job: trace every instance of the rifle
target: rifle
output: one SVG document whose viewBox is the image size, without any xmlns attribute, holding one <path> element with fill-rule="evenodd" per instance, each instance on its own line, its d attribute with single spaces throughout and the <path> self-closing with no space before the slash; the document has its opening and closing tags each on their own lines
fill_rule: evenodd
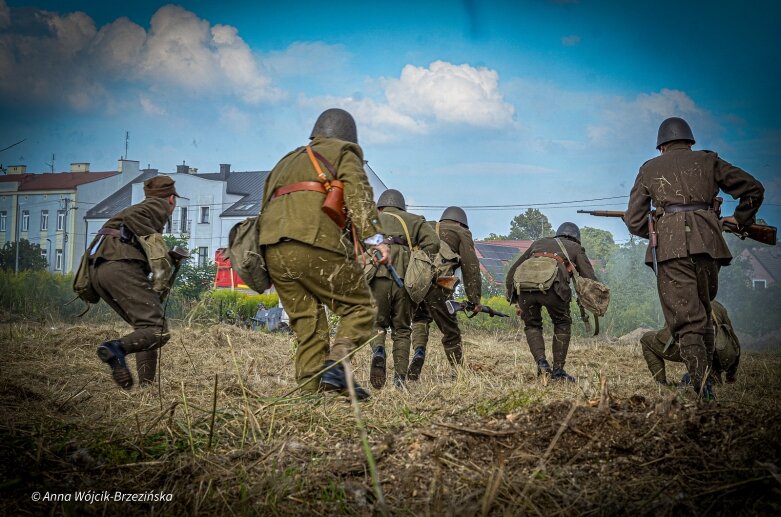
<svg viewBox="0 0 781 517">
<path fill-rule="evenodd" d="M 476 304 L 468 301 L 460 302 L 453 300 L 448 300 L 445 302 L 448 312 L 451 314 L 461 311 L 470 311 L 471 315 L 466 316 L 471 318 L 475 315 L 473 311 Z M 481 308 L 480 312 L 485 313 L 492 317 L 496 316 L 501 317 L 509 317 L 509 315 L 496 311 L 490 307 L 483 305 Z"/>
<path fill-rule="evenodd" d="M 399 288 L 404 288 L 404 282 L 399 276 L 396 270 L 390 262 L 386 264 L 384 264 L 391 276 L 393 280 Z M 378 264 L 382 258 L 382 254 L 376 248 L 373 252 L 373 256 L 378 260 Z"/>
<path fill-rule="evenodd" d="M 727 222 L 720 218 L 722 229 L 723 231 L 737 235 L 742 240 L 748 238 L 764 244 L 775 245 L 777 241 L 777 228 L 769 225 L 755 223 L 744 227 L 739 227 L 731 222 Z M 577 213 L 581 213 L 601 217 L 616 217 L 623 218 L 625 213 L 622 211 L 598 211 L 577 210 Z M 716 202 L 714 202 L 714 209 L 720 217 L 719 209 L 721 202 L 721 198 L 716 198 Z"/>
</svg>

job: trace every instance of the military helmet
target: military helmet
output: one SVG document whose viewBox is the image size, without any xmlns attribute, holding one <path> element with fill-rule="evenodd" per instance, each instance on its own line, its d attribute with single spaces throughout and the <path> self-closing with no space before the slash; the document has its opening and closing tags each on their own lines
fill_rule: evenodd
<svg viewBox="0 0 781 517">
<path fill-rule="evenodd" d="M 580 244 L 581 242 L 581 235 L 579 227 L 575 224 L 571 222 L 563 222 L 558 228 L 556 232 L 556 237 L 568 237 L 574 240 Z"/>
<path fill-rule="evenodd" d="M 663 121 L 659 127 L 656 148 L 659 149 L 663 145 L 669 142 L 680 140 L 690 141 L 693 145 L 695 141 L 692 131 L 689 125 L 684 119 L 677 117 L 671 117 Z"/>
<path fill-rule="evenodd" d="M 358 144 L 356 124 L 351 114 L 344 110 L 336 108 L 331 108 L 321 113 L 314 125 L 310 138 L 313 139 L 316 137 L 335 138 Z"/>
<path fill-rule="evenodd" d="M 394 207 L 406 211 L 406 205 L 404 197 L 400 191 L 393 189 L 388 189 L 381 194 L 377 202 L 377 208 Z"/>
<path fill-rule="evenodd" d="M 440 218 L 440 221 L 445 220 L 451 220 L 462 224 L 468 228 L 468 223 L 467 216 L 465 212 L 462 208 L 456 206 L 452 206 L 445 209 Z"/>
</svg>

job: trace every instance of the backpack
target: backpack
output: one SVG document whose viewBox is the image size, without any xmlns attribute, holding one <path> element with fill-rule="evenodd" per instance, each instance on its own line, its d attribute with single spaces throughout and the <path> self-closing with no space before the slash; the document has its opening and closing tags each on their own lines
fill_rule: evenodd
<svg viewBox="0 0 781 517">
<path fill-rule="evenodd" d="M 556 279 L 558 268 L 558 261 L 551 257 L 543 256 L 533 257 L 521 263 L 516 269 L 513 276 L 513 284 L 518 294 L 522 291 L 537 291 L 546 292 L 552 285 Z"/>
<path fill-rule="evenodd" d="M 436 274 L 436 270 L 433 262 L 430 256 L 424 251 L 417 246 L 413 246 L 407 226 L 404 220 L 399 216 L 395 214 L 387 212 L 387 215 L 393 216 L 401 223 L 407 242 L 411 249 L 409 263 L 404 274 L 404 285 L 407 292 L 414 303 L 418 304 L 423 301 L 432 286 L 432 282 Z"/>
<path fill-rule="evenodd" d="M 144 236 L 136 236 L 136 239 L 146 256 L 152 277 L 152 288 L 155 292 L 159 293 L 162 299 L 166 296 L 171 287 L 171 282 L 174 271 L 174 265 L 167 246 L 161 233 L 154 233 Z"/>
<path fill-rule="evenodd" d="M 267 270 L 262 250 L 259 244 L 259 216 L 254 216 L 234 225 L 229 234 L 228 245 L 225 255 L 231 262 L 231 266 L 248 286 L 257 292 L 262 293 L 271 287 L 271 280 Z"/>
<path fill-rule="evenodd" d="M 723 369 L 728 370 L 733 363 L 735 363 L 740 355 L 740 345 L 735 335 L 731 326 L 725 321 L 720 321 L 716 315 L 716 311 L 712 311 L 712 317 L 715 328 L 715 352 Z"/>
<path fill-rule="evenodd" d="M 595 280 L 581 277 L 574 266 L 572 269 L 573 281 L 578 298 L 579 303 L 585 308 L 597 316 L 604 316 L 608 308 L 610 297 L 610 291 L 609 287 Z M 557 238 L 555 239 L 568 261 L 571 262 L 567 252 L 560 240 Z"/>
<path fill-rule="evenodd" d="M 436 277 L 448 277 L 453 276 L 460 263 L 460 257 L 445 241 L 440 238 L 440 247 L 438 252 L 434 257 L 433 262 L 436 272 Z M 439 238 L 440 235 L 440 223 L 437 221 L 435 228 L 436 233 Z"/>
<path fill-rule="evenodd" d="M 88 304 L 87 310 L 89 309 L 89 304 L 95 304 L 100 301 L 100 297 L 94 289 L 91 284 L 89 273 L 89 258 L 93 251 L 97 240 L 103 236 L 97 236 L 92 242 L 82 256 L 79 266 L 73 278 L 73 289 L 77 296 L 79 298 Z"/>
</svg>

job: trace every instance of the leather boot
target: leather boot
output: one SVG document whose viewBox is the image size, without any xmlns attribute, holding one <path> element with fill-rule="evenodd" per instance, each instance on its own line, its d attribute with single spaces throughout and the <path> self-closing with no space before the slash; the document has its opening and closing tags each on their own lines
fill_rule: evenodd
<svg viewBox="0 0 781 517">
<path fill-rule="evenodd" d="M 370 374 L 370 382 L 375 389 L 381 389 L 384 385 L 386 381 L 386 355 L 384 346 L 378 346 L 374 349 L 371 361 Z"/>
<path fill-rule="evenodd" d="M 453 368 L 463 365 L 463 354 L 461 342 L 457 344 L 445 349 L 445 353 L 448 361 Z"/>
<path fill-rule="evenodd" d="M 699 395 L 706 380 L 705 376 L 708 364 L 704 340 L 702 334 L 689 333 L 683 334 L 680 338 L 680 348 L 681 356 L 686 366 L 691 379 L 693 389 Z"/>
<path fill-rule="evenodd" d="M 525 330 L 525 334 L 530 351 L 535 361 L 539 363 L 540 360 L 545 359 L 545 345 L 542 328 L 534 327 L 527 327 Z"/>
<path fill-rule="evenodd" d="M 704 343 L 707 360 L 709 376 L 710 381 L 716 384 L 722 384 L 721 375 L 721 368 L 715 353 L 715 328 L 711 326 L 706 328 L 703 337 L 703 343 Z"/>
<path fill-rule="evenodd" d="M 133 379 L 125 360 L 125 352 L 119 340 L 112 340 L 105 342 L 98 347 L 97 354 L 102 361 L 110 366 L 113 379 L 117 385 L 123 389 L 128 390 L 133 386 Z"/>
<path fill-rule="evenodd" d="M 426 347 L 417 347 L 414 354 L 409 366 L 408 371 L 408 379 L 411 381 L 416 381 L 418 380 L 425 361 Z"/>
<path fill-rule="evenodd" d="M 555 325 L 552 343 L 553 359 L 553 366 L 554 370 L 559 369 L 563 371 L 564 365 L 565 364 L 571 337 L 571 325 L 568 324 L 564 325 Z"/>
<path fill-rule="evenodd" d="M 158 354 L 157 350 L 150 350 L 139 352 L 135 354 L 139 386 L 143 387 L 153 384 L 156 376 L 157 360 Z"/>
<path fill-rule="evenodd" d="M 320 386 L 325 391 L 335 391 L 345 396 L 349 397 L 349 393 L 344 366 L 340 363 L 334 365 L 335 361 L 331 360 L 326 360 L 324 366 L 326 367 L 335 365 L 320 376 Z M 353 385 L 356 397 L 360 402 L 370 398 L 370 394 L 355 381 Z"/>
<path fill-rule="evenodd" d="M 576 378 L 570 375 L 561 367 L 554 367 L 551 376 L 551 380 L 556 381 L 565 381 L 574 383 L 576 382 Z"/>
</svg>

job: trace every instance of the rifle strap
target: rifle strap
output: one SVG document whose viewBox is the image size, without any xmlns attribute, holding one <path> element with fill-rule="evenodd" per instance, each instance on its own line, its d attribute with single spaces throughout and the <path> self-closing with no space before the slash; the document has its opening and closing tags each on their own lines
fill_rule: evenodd
<svg viewBox="0 0 781 517">
<path fill-rule="evenodd" d="M 408 228 L 404 220 L 399 215 L 388 212 L 382 212 L 397 219 L 400 223 L 403 229 L 407 243 L 411 250 L 417 249 L 417 245 L 413 246 L 413 241 L 411 240 Z"/>
<path fill-rule="evenodd" d="M 580 276 L 575 267 L 574 267 L 566 249 L 562 243 L 559 238 L 555 238 L 556 243 L 557 243 L 565 257 L 569 265 L 566 270 L 569 272 L 573 279 L 575 283 L 579 280 Z"/>
</svg>

